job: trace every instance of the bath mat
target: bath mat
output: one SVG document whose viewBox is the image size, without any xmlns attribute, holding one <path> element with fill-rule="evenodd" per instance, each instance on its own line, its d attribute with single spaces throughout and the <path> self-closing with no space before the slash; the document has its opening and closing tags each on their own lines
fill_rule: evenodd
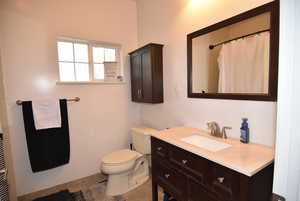
<svg viewBox="0 0 300 201">
<path fill-rule="evenodd" d="M 86 199 L 85 198 L 83 194 L 82 191 L 78 191 L 80 192 L 71 193 L 72 198 L 73 196 L 73 201 L 91 201 Z"/>
<path fill-rule="evenodd" d="M 77 192 L 69 192 L 69 190 L 65 190 L 43 197 L 33 200 L 36 201 L 114 201 L 116 200 L 112 197 L 106 195 L 105 192 L 106 187 L 106 183 L 100 183 L 90 187 Z M 151 180 L 149 180 L 149 181 L 133 190 L 123 195 L 123 198 L 127 201 L 152 201 Z M 163 193 L 162 189 L 159 188 L 159 201 L 163 201 Z"/>
<path fill-rule="evenodd" d="M 75 200 L 71 193 L 67 190 L 64 190 L 53 194 L 38 198 L 32 201 L 75 201 Z"/>
</svg>

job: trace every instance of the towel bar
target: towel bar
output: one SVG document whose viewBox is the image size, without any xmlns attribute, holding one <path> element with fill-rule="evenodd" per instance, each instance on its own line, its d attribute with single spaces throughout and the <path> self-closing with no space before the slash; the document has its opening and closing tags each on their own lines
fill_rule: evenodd
<svg viewBox="0 0 300 201">
<path fill-rule="evenodd" d="M 80 98 L 78 97 L 74 97 L 76 98 L 67 99 L 67 101 L 71 101 L 78 102 L 80 101 Z M 23 101 L 21 100 L 17 100 L 16 103 L 18 105 L 22 105 Z"/>
</svg>

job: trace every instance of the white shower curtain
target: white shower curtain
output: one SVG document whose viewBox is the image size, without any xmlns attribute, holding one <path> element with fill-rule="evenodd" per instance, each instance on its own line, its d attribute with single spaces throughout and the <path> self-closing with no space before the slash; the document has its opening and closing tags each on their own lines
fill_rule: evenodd
<svg viewBox="0 0 300 201">
<path fill-rule="evenodd" d="M 269 50 L 269 41 L 270 36 L 269 32 L 265 32 L 252 36 L 234 41 L 223 45 L 218 59 L 219 69 L 219 93 L 266 93 L 268 92 Z"/>
</svg>

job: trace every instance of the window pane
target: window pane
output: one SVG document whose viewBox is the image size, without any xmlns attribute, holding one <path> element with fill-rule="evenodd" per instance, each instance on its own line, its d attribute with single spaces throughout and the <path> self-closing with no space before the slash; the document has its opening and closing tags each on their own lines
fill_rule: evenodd
<svg viewBox="0 0 300 201">
<path fill-rule="evenodd" d="M 116 60 L 116 50 L 114 49 L 105 48 L 105 61 L 108 62 L 115 62 Z"/>
<path fill-rule="evenodd" d="M 89 68 L 88 64 L 86 64 L 76 63 L 75 65 L 76 77 L 76 81 L 89 81 Z"/>
<path fill-rule="evenodd" d="M 74 43 L 75 59 L 76 62 L 88 62 L 88 46 L 87 44 L 75 43 Z"/>
<path fill-rule="evenodd" d="M 93 61 L 96 63 L 103 63 L 104 61 L 104 48 L 94 47 L 93 48 Z"/>
<path fill-rule="evenodd" d="M 74 65 L 73 63 L 69 63 L 59 62 L 59 67 L 60 81 L 75 81 Z"/>
<path fill-rule="evenodd" d="M 118 67 L 117 63 L 113 62 L 105 62 L 104 65 L 105 75 L 105 79 L 115 79 L 117 77 L 118 71 Z"/>
<path fill-rule="evenodd" d="M 59 42 L 57 43 L 58 51 L 58 57 L 59 61 L 68 61 L 72 62 L 74 58 L 73 55 L 73 44 L 70 42 Z"/>
<path fill-rule="evenodd" d="M 105 79 L 104 78 L 104 64 L 94 64 L 94 79 L 101 80 Z"/>
</svg>

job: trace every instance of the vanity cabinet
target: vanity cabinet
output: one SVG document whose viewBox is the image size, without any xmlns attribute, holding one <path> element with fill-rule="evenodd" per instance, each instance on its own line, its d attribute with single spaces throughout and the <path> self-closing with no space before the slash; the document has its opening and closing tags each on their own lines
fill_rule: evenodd
<svg viewBox="0 0 300 201">
<path fill-rule="evenodd" d="M 136 102 L 147 103 L 163 103 L 163 58 L 162 53 L 163 45 L 151 43 L 130 53 L 129 52 L 130 57 L 131 67 L 131 81 L 132 101 Z"/>
<path fill-rule="evenodd" d="M 152 185 L 153 201 L 157 201 L 157 186 L 160 186 L 167 192 L 178 201 L 270 201 L 272 193 L 273 169 L 273 163 L 269 165 L 251 177 L 245 175 L 218 164 L 192 153 L 156 138 L 152 136 L 151 140 L 152 164 Z"/>
</svg>

